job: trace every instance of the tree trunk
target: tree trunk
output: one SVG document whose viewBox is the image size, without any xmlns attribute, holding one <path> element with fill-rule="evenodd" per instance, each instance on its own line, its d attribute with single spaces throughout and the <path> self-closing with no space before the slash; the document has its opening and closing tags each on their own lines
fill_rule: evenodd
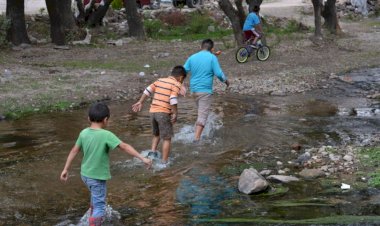
<svg viewBox="0 0 380 226">
<path fill-rule="evenodd" d="M 63 0 L 46 0 L 46 4 L 50 20 L 50 35 L 53 43 L 57 45 L 65 45 L 65 29 L 64 25 L 62 12 L 60 8 L 58 7 L 62 4 L 59 3 Z"/>
<path fill-rule="evenodd" d="M 238 45 L 241 45 L 243 42 L 243 35 L 242 28 L 239 16 L 238 17 L 238 12 L 234 9 L 230 1 L 228 0 L 218 0 L 218 3 L 220 7 L 227 16 L 231 22 L 235 38 L 236 41 Z"/>
<path fill-rule="evenodd" d="M 375 4 L 375 15 L 379 16 L 380 14 L 380 0 L 377 0 Z"/>
<path fill-rule="evenodd" d="M 324 25 L 330 32 L 334 34 L 338 34 L 341 33 L 341 29 L 339 25 L 337 16 L 336 11 L 336 0 L 327 0 L 325 3 L 325 4 L 322 11 L 322 15 L 325 21 Z"/>
<path fill-rule="evenodd" d="M 145 39 L 145 35 L 143 23 L 140 16 L 137 11 L 137 5 L 136 1 L 132 0 L 124 0 L 124 6 L 126 10 L 126 14 L 129 30 L 129 35 L 136 38 L 141 40 Z"/>
<path fill-rule="evenodd" d="M 87 24 L 90 26 L 94 26 L 101 25 L 102 23 L 102 21 L 106 14 L 113 0 L 104 0 L 104 5 L 100 6 L 89 16 Z"/>
<path fill-rule="evenodd" d="M 249 6 L 249 12 L 253 12 L 253 7 L 256 6 L 260 6 L 262 4 L 263 0 L 246 0 L 246 2 Z"/>
<path fill-rule="evenodd" d="M 317 38 L 322 38 L 321 21 L 321 8 L 322 4 L 321 4 L 320 0 L 312 0 L 312 2 L 314 10 L 314 17 L 315 29 L 314 36 Z"/>
<path fill-rule="evenodd" d="M 242 4 L 242 0 L 235 0 L 235 4 L 237 9 L 237 11 L 240 21 L 241 27 L 243 27 L 246 17 L 246 15 Z"/>
<path fill-rule="evenodd" d="M 6 11 L 6 16 L 11 22 L 10 28 L 7 31 L 7 40 L 15 45 L 19 45 L 23 43 L 30 43 L 29 36 L 28 38 L 25 21 L 24 6 L 24 0 L 7 0 Z"/>
</svg>

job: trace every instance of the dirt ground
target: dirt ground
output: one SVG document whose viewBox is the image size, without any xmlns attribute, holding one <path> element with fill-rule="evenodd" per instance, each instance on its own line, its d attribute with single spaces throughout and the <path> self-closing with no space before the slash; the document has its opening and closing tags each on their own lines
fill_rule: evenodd
<svg viewBox="0 0 380 226">
<path fill-rule="evenodd" d="M 97 45 L 99 46 L 71 46 L 70 50 L 55 50 L 51 44 L 39 45 L 21 50 L 0 50 L 0 115 L 25 108 L 32 108 L 37 112 L 42 106 L 51 105 L 64 108 L 76 106 L 96 100 L 112 100 L 137 99 L 144 87 L 156 78 L 167 76 L 173 66 L 184 63 L 187 57 L 199 50 L 200 41 L 189 42 L 179 41 L 155 41 L 139 42 L 133 40 L 121 46 Z M 327 35 L 325 39 L 316 43 L 311 41 L 312 32 L 292 34 L 285 37 L 273 36 L 266 39 L 272 51 L 268 61 L 260 62 L 253 58 L 244 64 L 238 64 L 235 59 L 236 48 L 226 48 L 225 41 L 216 41 L 216 49 L 220 49 L 224 52 L 219 57 L 221 66 L 231 82 L 230 92 L 253 95 L 258 94 L 285 95 L 289 93 L 302 92 L 319 87 L 328 88 L 328 79 L 342 73 L 358 68 L 380 66 L 380 18 L 367 18 L 360 21 L 342 21 L 341 25 L 345 34 L 339 37 L 331 37 Z M 216 81 L 216 92 L 224 92 L 224 86 Z"/>
</svg>

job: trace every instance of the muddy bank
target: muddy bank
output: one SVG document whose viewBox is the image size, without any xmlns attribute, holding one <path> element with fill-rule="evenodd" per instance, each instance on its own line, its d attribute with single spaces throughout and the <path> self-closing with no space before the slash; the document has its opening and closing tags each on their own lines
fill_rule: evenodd
<svg viewBox="0 0 380 226">
<path fill-rule="evenodd" d="M 0 114 L 5 115 L 20 112 L 32 112 L 67 109 L 80 106 L 95 100 L 119 100 L 134 99 L 148 83 L 155 79 L 168 75 L 172 67 L 178 64 L 183 64 L 188 56 L 199 50 L 200 41 L 186 42 L 178 40 L 170 41 L 153 41 L 141 42 L 129 40 L 121 46 L 106 45 L 106 39 L 103 44 L 92 45 L 83 47 L 72 46 L 69 50 L 55 50 L 48 44 L 35 46 L 17 51 L 11 50 L 1 50 L 0 61 Z M 259 94 L 284 95 L 291 93 L 303 92 L 319 87 L 328 88 L 328 79 L 356 68 L 366 68 L 380 65 L 380 22 L 375 19 L 367 19 L 359 22 L 344 23 L 343 29 L 346 35 L 339 37 L 328 37 L 322 42 L 314 43 L 309 39 L 312 33 L 296 33 L 284 36 L 273 35 L 267 39 L 273 53 L 267 62 L 259 62 L 252 57 L 246 64 L 238 64 L 235 60 L 235 49 L 226 44 L 233 37 L 227 37 L 222 40 L 216 40 L 216 48 L 224 51 L 219 58 L 223 69 L 231 81 L 231 87 L 230 92 L 250 95 Z M 224 87 L 216 81 L 216 92 L 224 92 Z"/>
</svg>

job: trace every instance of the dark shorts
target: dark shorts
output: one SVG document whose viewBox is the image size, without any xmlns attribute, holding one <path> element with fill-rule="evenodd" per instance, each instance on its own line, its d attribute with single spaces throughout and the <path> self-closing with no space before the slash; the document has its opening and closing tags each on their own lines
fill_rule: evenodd
<svg viewBox="0 0 380 226">
<path fill-rule="evenodd" d="M 246 31 L 244 31 L 244 35 L 245 41 L 250 40 L 248 39 L 252 39 L 256 37 L 260 37 L 260 34 L 258 32 L 250 30 Z"/>
<path fill-rule="evenodd" d="M 171 118 L 170 114 L 166 113 L 156 112 L 158 113 L 151 113 L 152 129 L 153 135 L 156 136 L 160 136 L 161 139 L 171 139 L 171 138 L 173 135 L 173 126 L 171 122 Z"/>
</svg>

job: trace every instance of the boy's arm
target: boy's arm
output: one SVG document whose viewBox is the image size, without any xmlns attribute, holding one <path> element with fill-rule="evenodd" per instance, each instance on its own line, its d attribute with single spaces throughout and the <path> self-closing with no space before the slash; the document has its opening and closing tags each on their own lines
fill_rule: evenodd
<svg viewBox="0 0 380 226">
<path fill-rule="evenodd" d="M 138 112 L 141 111 L 142 107 L 144 102 L 148 96 L 144 93 L 143 94 L 138 102 L 132 105 L 132 109 L 134 112 Z"/>
<path fill-rule="evenodd" d="M 173 105 L 171 105 L 171 122 L 174 124 L 177 120 L 178 111 L 177 108 L 177 104 Z"/>
<path fill-rule="evenodd" d="M 119 144 L 119 148 L 121 149 L 128 154 L 137 158 L 144 162 L 144 164 L 146 164 L 149 168 L 152 164 L 152 160 L 145 158 L 130 145 L 126 143 L 122 142 Z"/>
<path fill-rule="evenodd" d="M 76 145 L 74 145 L 74 146 L 71 150 L 67 158 L 67 160 L 63 170 L 61 174 L 60 179 L 65 182 L 67 181 L 68 177 L 68 169 L 69 169 L 71 165 L 73 160 L 80 150 L 80 147 Z"/>
<path fill-rule="evenodd" d="M 227 78 L 223 72 L 218 61 L 217 57 L 215 55 L 213 58 L 212 64 L 212 68 L 214 73 L 220 81 L 226 84 L 227 88 L 228 88 L 230 84 Z"/>
</svg>

